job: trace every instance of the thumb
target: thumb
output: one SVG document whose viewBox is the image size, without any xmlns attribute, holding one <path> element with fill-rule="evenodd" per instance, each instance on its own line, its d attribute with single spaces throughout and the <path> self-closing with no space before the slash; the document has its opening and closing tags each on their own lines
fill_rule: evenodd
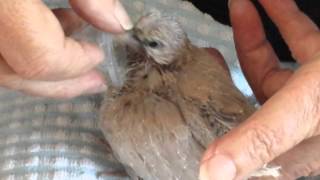
<svg viewBox="0 0 320 180">
<path fill-rule="evenodd" d="M 105 31 L 117 33 L 122 31 L 131 29 L 133 25 L 123 6 L 122 5 L 119 0 L 98 0 L 100 1 L 92 0 L 69 0 L 70 4 L 75 11 L 84 19 L 98 28 Z"/>
<path fill-rule="evenodd" d="M 202 161 L 200 171 L 200 180 L 222 180 L 242 179 L 283 153 L 290 149 L 306 138 L 316 135 L 318 131 L 319 117 L 318 99 L 320 96 L 317 86 L 318 82 L 317 78 L 319 75 L 312 73 L 311 66 L 317 66 L 313 64 L 308 67 L 301 68 L 284 87 L 264 104 L 261 109 L 252 115 L 248 120 L 219 140 L 214 142 L 208 149 L 205 154 Z"/>
</svg>

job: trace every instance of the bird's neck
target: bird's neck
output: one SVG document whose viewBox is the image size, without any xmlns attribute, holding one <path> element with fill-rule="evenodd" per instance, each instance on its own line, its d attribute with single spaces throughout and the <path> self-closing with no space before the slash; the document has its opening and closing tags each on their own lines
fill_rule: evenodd
<svg viewBox="0 0 320 180">
<path fill-rule="evenodd" d="M 176 71 L 172 69 L 165 69 L 161 67 L 157 67 L 153 66 L 149 67 L 142 66 L 134 70 L 129 70 L 132 72 L 128 72 L 127 77 L 123 90 L 131 92 L 136 92 L 140 91 L 147 92 L 154 92 L 161 91 L 161 89 L 170 87 L 176 80 Z"/>
<path fill-rule="evenodd" d="M 134 64 L 130 67 L 126 77 L 126 81 L 123 88 L 127 91 L 135 91 L 154 92 L 158 92 L 173 87 L 177 79 L 177 75 L 181 70 L 186 63 L 192 58 L 188 57 L 188 53 L 181 53 L 170 65 L 158 65 L 151 62 L 153 61 L 147 62 Z"/>
</svg>

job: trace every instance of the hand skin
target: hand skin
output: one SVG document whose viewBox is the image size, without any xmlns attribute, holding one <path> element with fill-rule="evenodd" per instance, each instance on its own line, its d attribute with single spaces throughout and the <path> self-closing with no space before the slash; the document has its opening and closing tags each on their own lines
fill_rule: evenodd
<svg viewBox="0 0 320 180">
<path fill-rule="evenodd" d="M 40 0 L 30 0 L 26 1 L 16 0 L 0 1 L 0 86 L 30 94 L 40 96 L 44 96 L 56 98 L 71 98 L 82 94 L 95 93 L 105 90 L 106 86 L 105 82 L 101 74 L 94 69 L 104 58 L 103 52 L 96 45 L 85 42 L 80 42 L 68 37 L 72 32 L 82 27 L 86 23 L 70 9 L 57 9 L 52 11 Z M 118 0 L 70 0 L 70 3 L 74 10 L 86 21 L 105 31 L 115 33 L 119 33 L 132 26 L 130 20 Z"/>
<path fill-rule="evenodd" d="M 260 109 L 241 125 L 211 145 L 206 152 L 203 158 L 200 170 L 200 180 L 221 180 L 242 179 L 255 170 L 267 163 L 281 166 L 282 179 L 288 180 L 297 178 L 301 176 L 316 175 L 320 173 L 320 155 L 319 151 L 320 145 L 320 73 L 320 35 L 318 27 L 305 15 L 299 10 L 293 0 L 258 0 L 278 27 L 297 62 L 302 66 L 295 72 L 280 68 L 277 56 L 266 38 L 259 16 L 252 2 L 248 0 L 230 0 L 229 4 L 231 20 L 233 27 L 236 47 L 241 66 L 256 96 L 263 105 Z"/>
</svg>

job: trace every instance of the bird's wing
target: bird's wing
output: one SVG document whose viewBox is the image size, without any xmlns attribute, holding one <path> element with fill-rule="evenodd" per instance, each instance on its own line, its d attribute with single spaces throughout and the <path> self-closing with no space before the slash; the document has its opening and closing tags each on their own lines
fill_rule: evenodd
<svg viewBox="0 0 320 180">
<path fill-rule="evenodd" d="M 194 48 L 192 54 L 193 60 L 188 62 L 183 68 L 178 78 L 178 89 L 182 96 L 179 101 L 179 106 L 186 120 L 192 128 L 194 136 L 206 146 L 215 138 L 223 134 L 227 131 L 234 127 L 247 118 L 254 110 L 253 106 L 249 104 L 247 100 L 238 89 L 234 85 L 230 76 L 227 71 L 204 50 L 196 48 Z"/>
<path fill-rule="evenodd" d="M 133 97 L 129 95 L 118 98 L 108 105 L 103 107 L 103 115 L 101 125 L 107 139 L 118 158 L 128 169 L 132 169 L 137 175 L 146 179 L 158 180 L 165 179 L 183 179 L 188 180 L 196 179 L 199 162 L 203 149 L 194 139 L 189 128 L 184 121 L 177 106 L 173 103 L 156 95 L 152 94 L 147 96 L 139 95 Z"/>
</svg>

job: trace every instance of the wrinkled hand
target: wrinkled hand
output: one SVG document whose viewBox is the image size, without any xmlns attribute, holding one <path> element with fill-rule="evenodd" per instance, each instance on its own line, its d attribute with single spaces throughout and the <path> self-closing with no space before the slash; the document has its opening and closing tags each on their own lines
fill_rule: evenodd
<svg viewBox="0 0 320 180">
<path fill-rule="evenodd" d="M 289 70 L 280 68 L 277 56 L 266 38 L 258 13 L 250 0 L 231 0 L 229 5 L 237 50 L 242 68 L 257 97 L 264 105 L 244 123 L 210 146 L 203 158 L 200 173 L 201 180 L 221 180 L 242 179 L 266 163 L 282 165 L 282 179 L 286 180 L 308 175 L 315 175 L 320 173 L 320 155 L 319 150 L 320 144 L 320 33 L 316 25 L 305 15 L 299 10 L 293 0 L 258 0 L 278 27 L 296 60 L 302 65 L 297 71 L 293 72 Z"/>
<path fill-rule="evenodd" d="M 16 0 L 0 1 L 0 86 L 1 86 L 31 94 L 36 95 L 61 98 L 68 98 L 87 93 L 95 93 L 107 89 L 103 77 L 93 68 L 103 60 L 103 52 L 95 45 L 85 42 L 79 42 L 66 36 L 75 30 L 82 27 L 85 23 L 71 9 L 57 9 L 52 11 L 40 0 L 31 0 L 27 1 Z M 81 17 L 102 30 L 116 33 L 131 27 L 130 21 L 118 0 L 102 0 L 98 1 L 90 0 L 70 0 L 70 3 L 74 9 Z"/>
</svg>

